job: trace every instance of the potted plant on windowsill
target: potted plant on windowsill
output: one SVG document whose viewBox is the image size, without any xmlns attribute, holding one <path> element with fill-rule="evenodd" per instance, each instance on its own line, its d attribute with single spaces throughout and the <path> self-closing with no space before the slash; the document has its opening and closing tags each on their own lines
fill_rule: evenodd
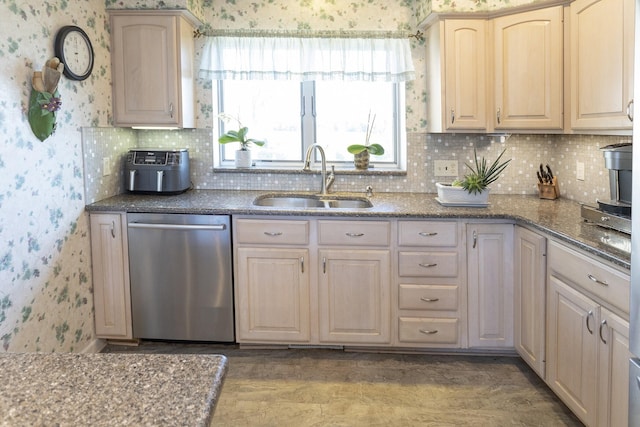
<svg viewBox="0 0 640 427">
<path fill-rule="evenodd" d="M 464 176 L 463 180 L 456 180 L 450 184 L 437 183 L 438 201 L 444 205 L 467 205 L 486 206 L 488 203 L 488 196 L 491 189 L 487 186 L 497 180 L 508 165 L 511 159 L 505 161 L 500 164 L 500 160 L 505 153 L 506 149 L 502 151 L 496 160 L 489 166 L 486 159 L 483 156 L 479 161 L 476 150 L 474 147 L 474 166 L 464 163 L 471 172 Z"/>
<path fill-rule="evenodd" d="M 264 146 L 265 141 L 253 139 L 247 137 L 248 131 L 248 127 L 242 125 L 240 121 L 229 116 L 222 114 L 220 119 L 227 121 L 231 119 L 237 121 L 240 130 L 230 130 L 218 138 L 218 142 L 221 144 L 225 144 L 234 142 L 238 142 L 240 145 L 240 149 L 235 152 L 235 164 L 237 168 L 249 168 L 252 164 L 250 146 L 252 144 L 256 146 Z"/>
<path fill-rule="evenodd" d="M 367 170 L 369 165 L 370 155 L 383 155 L 385 151 L 383 147 L 379 144 L 370 144 L 370 138 L 375 120 L 375 115 L 371 119 L 371 114 L 369 113 L 366 133 L 365 144 L 352 144 L 347 147 L 348 152 L 354 155 L 354 165 L 357 170 Z"/>
</svg>

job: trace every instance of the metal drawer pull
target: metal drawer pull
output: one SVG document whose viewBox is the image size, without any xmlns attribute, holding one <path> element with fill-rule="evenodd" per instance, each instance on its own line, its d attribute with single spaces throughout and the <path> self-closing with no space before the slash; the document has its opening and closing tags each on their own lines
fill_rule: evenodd
<svg viewBox="0 0 640 427">
<path fill-rule="evenodd" d="M 323 257 L 322 263 L 323 269 L 323 274 L 326 274 L 326 257 Z"/>
<path fill-rule="evenodd" d="M 424 330 L 420 329 L 419 332 L 428 335 L 430 335 L 438 333 L 438 330 Z"/>
<path fill-rule="evenodd" d="M 302 257 L 300 258 L 301 266 L 301 273 L 304 273 L 304 257 Z"/>
<path fill-rule="evenodd" d="M 473 244 L 472 248 L 475 249 L 477 245 L 477 232 L 475 229 L 473 232 Z"/>
<path fill-rule="evenodd" d="M 587 274 L 587 277 L 592 281 L 596 283 L 604 286 L 608 286 L 608 283 L 601 281 L 594 276 L 590 274 Z"/>
<path fill-rule="evenodd" d="M 439 301 L 439 298 L 433 298 L 421 297 L 420 300 L 426 302 L 435 302 Z"/>
<path fill-rule="evenodd" d="M 586 325 L 587 329 L 590 334 L 593 334 L 593 330 L 591 328 L 589 324 L 589 321 L 590 317 L 593 317 L 593 310 L 590 310 L 587 315 L 586 320 Z"/>
<path fill-rule="evenodd" d="M 606 319 L 602 321 L 599 328 L 599 334 L 601 341 L 605 344 L 607 344 L 607 342 L 603 337 L 603 333 L 602 335 L 603 329 L 603 328 L 607 326 L 607 322 Z"/>
<path fill-rule="evenodd" d="M 626 110 L 627 116 L 630 121 L 633 122 L 634 118 L 634 101 L 633 99 L 628 102 Z"/>
<path fill-rule="evenodd" d="M 268 236 L 273 236 L 271 237 L 279 236 L 283 234 L 282 232 L 269 232 L 265 231 L 264 234 Z"/>
<path fill-rule="evenodd" d="M 455 120 L 455 113 L 454 109 L 451 109 L 451 124 L 454 124 Z"/>
<path fill-rule="evenodd" d="M 349 232 L 345 233 L 347 236 L 352 237 L 360 237 L 364 236 L 364 233 L 354 233 Z"/>
<path fill-rule="evenodd" d="M 439 264 L 435 263 L 428 263 L 430 264 L 422 263 L 417 264 L 421 267 L 426 268 L 436 267 Z"/>
<path fill-rule="evenodd" d="M 111 229 L 110 229 L 112 237 L 113 238 L 115 238 L 116 237 L 115 232 L 115 221 L 112 221 Z"/>
<path fill-rule="evenodd" d="M 430 237 L 435 236 L 439 233 L 435 232 L 419 232 L 418 234 L 423 237 Z"/>
</svg>

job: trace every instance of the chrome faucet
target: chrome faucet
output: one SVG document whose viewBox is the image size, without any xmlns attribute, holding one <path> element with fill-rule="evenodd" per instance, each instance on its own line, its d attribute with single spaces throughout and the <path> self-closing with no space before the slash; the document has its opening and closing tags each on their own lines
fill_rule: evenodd
<svg viewBox="0 0 640 427">
<path fill-rule="evenodd" d="M 327 195 L 329 190 L 334 182 L 335 180 L 335 170 L 333 165 L 332 170 L 328 178 L 327 176 L 325 152 L 321 146 L 317 144 L 313 144 L 307 149 L 305 159 L 303 171 L 310 171 L 311 157 L 313 150 L 316 149 L 319 151 L 321 159 L 321 177 L 322 181 L 321 188 L 321 195 Z"/>
</svg>

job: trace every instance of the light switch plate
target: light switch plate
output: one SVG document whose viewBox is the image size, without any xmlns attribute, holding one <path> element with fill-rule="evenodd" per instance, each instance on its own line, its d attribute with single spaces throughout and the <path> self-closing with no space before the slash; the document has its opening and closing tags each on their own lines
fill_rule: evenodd
<svg viewBox="0 0 640 427">
<path fill-rule="evenodd" d="M 442 177 L 458 177 L 458 160 L 434 160 L 434 175 Z"/>
<path fill-rule="evenodd" d="M 576 166 L 576 179 L 582 181 L 586 180 L 585 179 L 585 167 L 584 162 L 577 161 Z"/>
</svg>

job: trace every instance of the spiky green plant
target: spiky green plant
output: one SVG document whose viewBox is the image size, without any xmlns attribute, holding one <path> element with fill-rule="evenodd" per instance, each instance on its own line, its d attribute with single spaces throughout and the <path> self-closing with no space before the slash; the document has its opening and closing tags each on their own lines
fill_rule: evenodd
<svg viewBox="0 0 640 427">
<path fill-rule="evenodd" d="M 472 173 L 465 175 L 463 180 L 455 182 L 453 185 L 460 186 L 467 190 L 471 194 L 481 193 L 487 186 L 498 179 L 500 175 L 508 165 L 511 159 L 507 160 L 503 163 L 499 163 L 506 150 L 503 150 L 495 161 L 489 166 L 488 165 L 486 160 L 484 157 L 480 160 L 478 159 L 476 150 L 474 147 L 474 167 L 466 163 L 465 164 Z"/>
</svg>

